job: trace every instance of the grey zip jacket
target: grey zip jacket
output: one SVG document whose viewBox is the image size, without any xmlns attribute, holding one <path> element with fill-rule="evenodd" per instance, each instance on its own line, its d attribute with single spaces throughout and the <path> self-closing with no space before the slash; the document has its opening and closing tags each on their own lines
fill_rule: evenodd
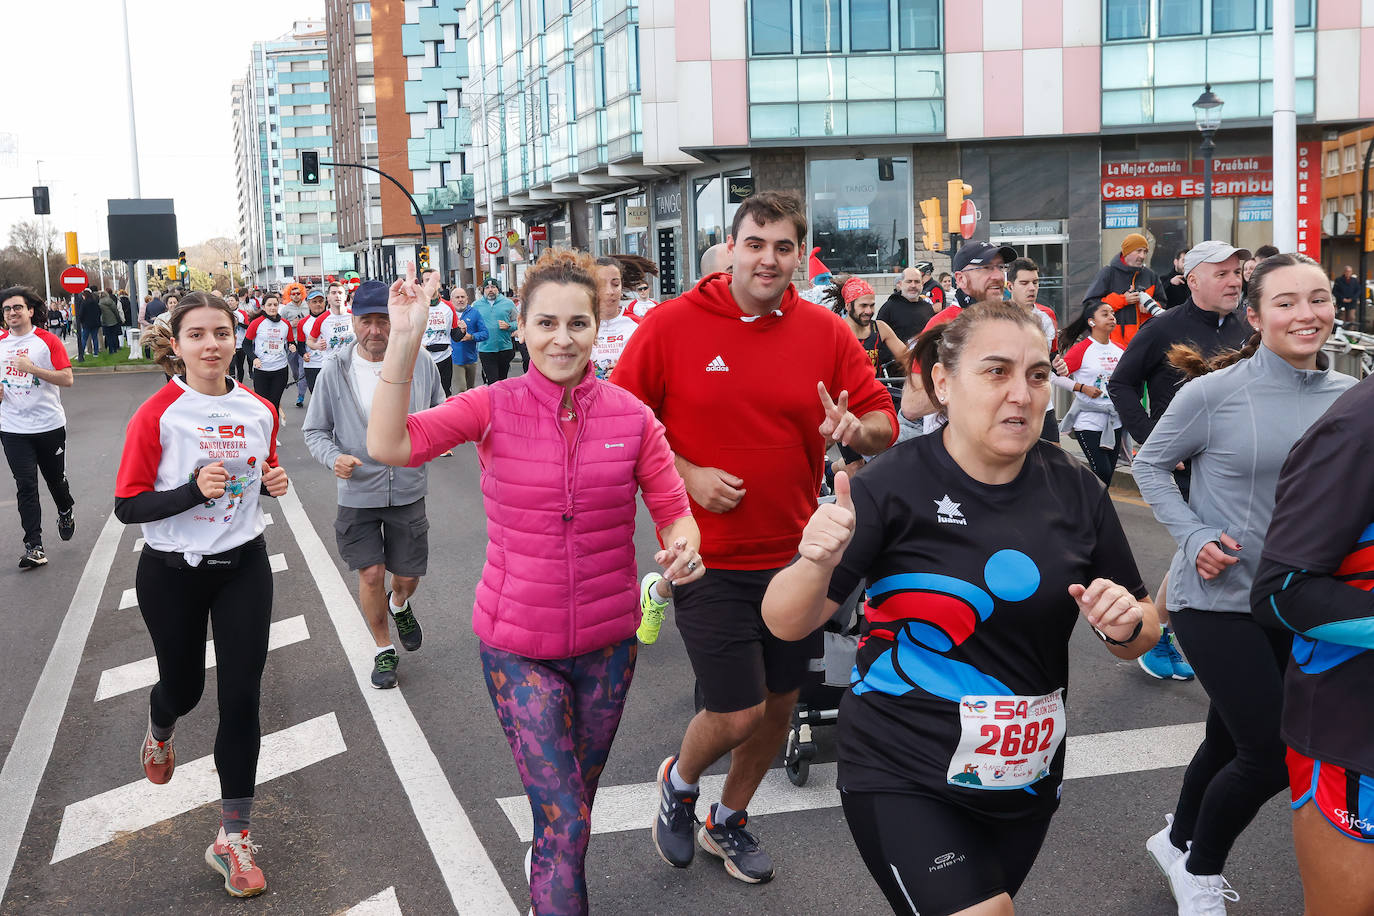
<svg viewBox="0 0 1374 916">
<path fill-rule="evenodd" d="M 357 508 L 374 508 L 409 505 L 427 494 L 427 468 L 391 468 L 372 459 L 366 446 L 368 416 L 364 414 L 351 369 L 356 343 L 348 346 L 333 359 L 327 360 L 317 379 L 302 430 L 307 447 L 313 456 L 332 472 L 335 460 L 344 453 L 361 459 L 363 465 L 355 467 L 349 479 L 337 478 L 338 505 Z M 411 387 L 409 412 L 413 413 L 443 402 L 444 395 L 438 371 L 428 353 L 421 350 L 417 359 Z"/>
<path fill-rule="evenodd" d="M 1136 458 L 1132 469 L 1141 492 L 1157 519 L 1168 528 L 1178 545 L 1168 573 L 1167 606 L 1170 611 L 1187 609 L 1250 613 L 1250 592 L 1275 504 L 1277 480 L 1283 463 L 1296 441 L 1356 379 L 1331 370 L 1325 353 L 1318 354 L 1318 370 L 1299 370 L 1262 344 L 1252 357 L 1183 384 Z M 1196 558 L 1206 544 L 1218 540 L 1223 531 L 1240 544 L 1239 561 L 1212 580 L 1204 580 L 1195 567 Z M 1176 464 L 1191 460 L 1190 498 L 1185 502 L 1172 475 Z"/>
</svg>

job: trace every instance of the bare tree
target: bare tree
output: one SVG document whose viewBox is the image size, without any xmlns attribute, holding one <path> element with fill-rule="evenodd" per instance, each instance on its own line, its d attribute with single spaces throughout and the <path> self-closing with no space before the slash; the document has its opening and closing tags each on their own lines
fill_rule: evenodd
<svg viewBox="0 0 1374 916">
<path fill-rule="evenodd" d="M 56 250 L 55 241 L 58 233 L 49 225 L 46 230 L 46 240 L 43 224 L 36 220 L 21 220 L 11 227 L 9 238 L 9 247 L 16 249 L 22 253 L 37 258 L 45 250 L 50 253 Z"/>
</svg>

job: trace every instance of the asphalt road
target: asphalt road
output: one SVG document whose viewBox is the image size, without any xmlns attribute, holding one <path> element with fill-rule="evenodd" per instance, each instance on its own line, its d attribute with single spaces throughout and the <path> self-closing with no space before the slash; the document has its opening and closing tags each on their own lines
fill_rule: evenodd
<svg viewBox="0 0 1374 916">
<path fill-rule="evenodd" d="M 282 462 L 292 476 L 294 497 L 267 501 L 269 554 L 279 555 L 273 618 L 286 644 L 271 650 L 262 692 L 264 750 L 253 826 L 270 890 L 250 903 L 231 900 L 201 858 L 217 827 L 217 786 L 207 765 L 216 727 L 214 668 L 200 707 L 177 726 L 179 770 L 168 787 L 144 782 L 136 754 L 146 720 L 146 685 L 97 699 L 103 677 L 153 654 L 136 607 L 119 607 L 135 576 L 137 530 L 110 521 L 113 482 L 125 426 L 136 407 L 162 383 L 160 374 L 82 375 L 68 395 L 69 471 L 78 505 L 75 540 L 46 539 L 51 563 L 43 570 L 19 572 L 20 537 L 8 489 L 0 500 L 0 520 L 9 519 L 11 557 L 0 563 L 0 639 L 8 651 L 0 695 L 0 841 L 14 858 L 0 913 L 242 913 L 248 908 L 295 914 L 371 913 L 525 913 L 528 898 L 522 867 L 526 842 L 498 800 L 518 812 L 521 785 L 486 694 L 468 617 L 485 545 L 476 458 L 470 445 L 433 465 L 430 478 L 431 564 L 414 604 L 426 634 L 424 648 L 400 660 L 401 690 L 382 693 L 360 685 L 369 653 L 351 599 L 357 587 L 334 549 L 335 484 L 332 475 L 309 457 L 298 430 L 304 414 L 285 399 Z M 854 850 L 823 765 L 835 759 L 830 731 L 818 729 L 819 767 L 804 790 L 774 776 L 769 813 L 755 811 L 750 824 L 779 866 L 771 884 L 747 887 L 701 856 L 689 870 L 673 870 L 658 858 L 647 835 L 652 799 L 640 818 L 633 787 L 649 783 L 660 760 L 675 749 L 692 708 L 692 675 L 680 641 L 670 624 L 657 644 L 642 651 L 625 718 L 601 784 L 588 867 L 593 913 L 874 914 L 889 912 Z M 1060 813 L 1016 906 L 1026 914 L 1165 914 L 1173 911 L 1166 885 L 1142 847 L 1173 802 L 1183 770 L 1176 764 L 1178 730 L 1135 731 L 1202 722 L 1207 702 L 1196 683 L 1156 682 L 1108 655 L 1082 626 L 1072 644 L 1070 734 L 1127 733 L 1129 753 L 1082 755 L 1091 775 L 1066 781 Z M 1242 897 L 1228 911 L 1243 916 L 1302 912 L 1285 803 L 1270 801 L 1236 845 L 1225 873 Z M 1139 501 L 1123 495 L 1117 506 L 1148 583 L 1159 582 L 1173 544 Z M 641 509 L 640 566 L 649 567 L 654 544 Z"/>
</svg>

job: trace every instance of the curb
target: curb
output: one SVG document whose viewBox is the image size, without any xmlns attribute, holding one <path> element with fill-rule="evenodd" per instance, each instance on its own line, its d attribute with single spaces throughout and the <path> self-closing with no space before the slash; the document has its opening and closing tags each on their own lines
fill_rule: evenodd
<svg viewBox="0 0 1374 916">
<path fill-rule="evenodd" d="M 86 374 L 97 375 L 123 373 L 148 373 L 153 372 L 162 373 L 162 369 L 156 365 L 148 364 L 142 364 L 127 366 L 82 367 L 73 362 L 72 368 L 74 375 L 82 375 Z"/>
</svg>

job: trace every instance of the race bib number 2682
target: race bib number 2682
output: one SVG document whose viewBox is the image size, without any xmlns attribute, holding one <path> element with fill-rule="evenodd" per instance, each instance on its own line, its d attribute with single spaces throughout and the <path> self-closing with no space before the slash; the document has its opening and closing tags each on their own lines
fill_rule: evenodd
<svg viewBox="0 0 1374 916">
<path fill-rule="evenodd" d="M 1015 789 L 1027 786 L 1049 774 L 1050 765 L 1065 734 L 1065 715 L 1061 688 L 1045 696 L 964 696 L 960 703 L 961 737 L 946 774 L 951 784 L 984 789 Z"/>
</svg>

